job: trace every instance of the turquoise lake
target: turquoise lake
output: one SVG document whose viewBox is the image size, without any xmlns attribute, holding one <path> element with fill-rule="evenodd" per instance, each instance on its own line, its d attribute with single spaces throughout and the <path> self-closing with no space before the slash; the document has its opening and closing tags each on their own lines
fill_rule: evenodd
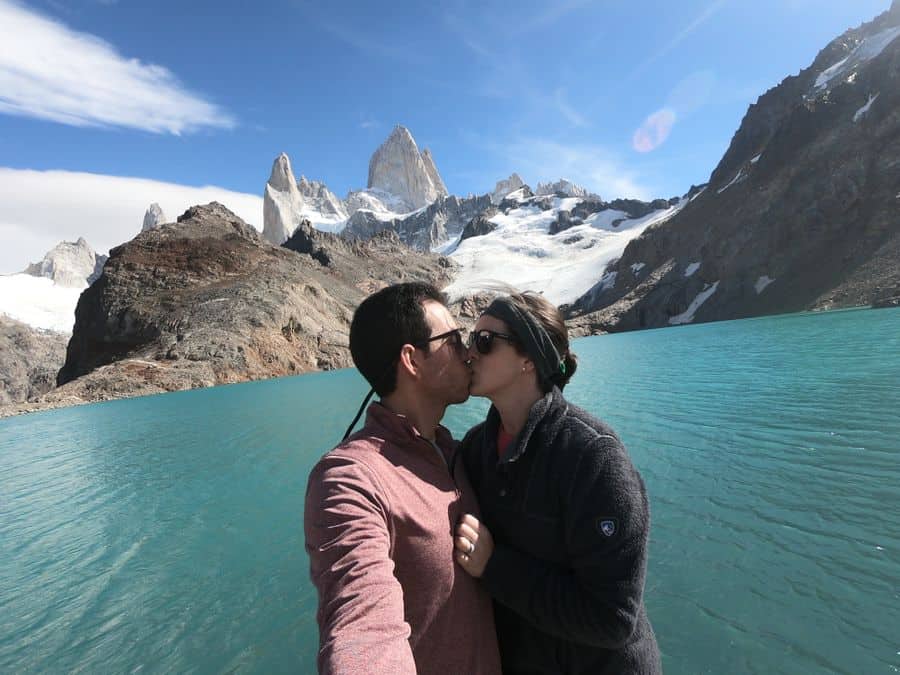
<svg viewBox="0 0 900 675">
<path fill-rule="evenodd" d="M 621 435 L 648 487 L 652 512 L 650 560 L 645 598 L 668 674 L 900 673 L 900 308 L 780 316 L 589 338 L 574 343 L 581 363 L 566 395 L 611 424 Z M 318 457 L 338 441 L 367 389 L 356 371 L 339 371 L 72 408 L 0 420 L 0 672 L 169 673 L 315 673 L 316 601 L 303 548 L 302 513 L 307 474 Z M 452 410 L 444 421 L 458 436 L 484 415 L 485 401 L 474 400 Z"/>
</svg>

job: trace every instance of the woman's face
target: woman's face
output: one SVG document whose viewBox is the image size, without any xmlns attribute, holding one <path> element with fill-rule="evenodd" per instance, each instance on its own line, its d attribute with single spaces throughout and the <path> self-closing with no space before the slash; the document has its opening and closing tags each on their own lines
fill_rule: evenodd
<svg viewBox="0 0 900 675">
<path fill-rule="evenodd" d="M 474 343 L 470 346 L 468 355 L 471 361 L 472 375 L 470 394 L 489 398 L 511 387 L 521 386 L 525 374 L 526 364 L 530 364 L 530 359 L 517 351 L 515 346 L 505 339 L 494 336 L 488 354 L 480 353 Z M 506 323 L 492 316 L 482 315 L 475 324 L 473 335 L 485 330 L 505 335 L 512 334 Z"/>
</svg>

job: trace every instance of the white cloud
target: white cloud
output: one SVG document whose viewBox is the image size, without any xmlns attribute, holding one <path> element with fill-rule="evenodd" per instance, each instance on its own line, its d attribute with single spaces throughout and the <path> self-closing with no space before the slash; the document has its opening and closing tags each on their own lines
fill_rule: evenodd
<svg viewBox="0 0 900 675">
<path fill-rule="evenodd" d="M 643 123 L 634 133 L 632 143 L 634 149 L 638 152 L 645 153 L 653 151 L 666 141 L 676 121 L 676 114 L 671 108 L 663 108 L 648 116 Z"/>
<path fill-rule="evenodd" d="M 605 199 L 630 197 L 642 199 L 651 199 L 651 191 L 639 182 L 637 173 L 628 169 L 613 155 L 603 147 L 594 145 L 576 145 L 560 143 L 552 140 L 536 138 L 523 138 L 502 146 L 497 146 L 490 148 L 528 181 L 535 181 L 531 185 L 566 178 L 601 195 Z"/>
<path fill-rule="evenodd" d="M 75 126 L 114 126 L 135 128 L 157 133 L 181 134 L 205 127 L 234 128 L 235 120 L 218 107 L 186 89 L 166 67 L 124 57 L 110 44 L 90 34 L 78 32 L 10 0 L 0 0 L 0 23 L 3 27 L 3 36 L 0 42 L 0 113 L 39 118 Z"/>
<path fill-rule="evenodd" d="M 19 272 L 29 263 L 39 261 L 47 251 L 62 240 L 74 241 L 82 235 L 98 253 L 106 253 L 108 249 L 133 238 L 140 230 L 146 209 L 152 202 L 158 202 L 169 220 L 173 221 L 190 206 L 218 200 L 247 222 L 261 229 L 262 221 L 262 197 L 212 186 L 194 187 L 145 179 L 63 171 L 33 171 L 0 167 L 0 273 Z"/>
</svg>

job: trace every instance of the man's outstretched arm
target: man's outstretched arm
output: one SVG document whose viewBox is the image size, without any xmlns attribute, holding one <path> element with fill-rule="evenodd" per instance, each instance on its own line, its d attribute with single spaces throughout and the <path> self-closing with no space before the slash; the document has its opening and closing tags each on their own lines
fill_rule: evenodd
<svg viewBox="0 0 900 675">
<path fill-rule="evenodd" d="M 304 521 L 307 551 L 310 557 L 311 577 L 319 596 L 318 618 L 320 636 L 318 662 L 319 672 L 332 674 L 371 672 L 398 673 L 416 673 L 416 668 L 409 642 L 410 628 L 404 619 L 403 592 L 393 572 L 387 509 L 380 486 L 373 472 L 355 459 L 332 454 L 322 459 L 310 475 L 307 490 Z"/>
</svg>

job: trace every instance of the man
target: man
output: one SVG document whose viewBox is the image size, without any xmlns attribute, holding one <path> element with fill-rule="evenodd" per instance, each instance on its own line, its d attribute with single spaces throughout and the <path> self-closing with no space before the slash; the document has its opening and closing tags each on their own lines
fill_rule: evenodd
<svg viewBox="0 0 900 675">
<path fill-rule="evenodd" d="M 355 365 L 381 399 L 368 407 L 365 426 L 323 457 L 313 469 L 308 482 L 305 511 L 306 548 L 310 558 L 312 580 L 319 593 L 318 621 L 320 634 L 319 671 L 323 673 L 442 673 L 492 674 L 500 672 L 491 601 L 477 582 L 456 565 L 453 555 L 453 530 L 460 516 L 478 507 L 460 461 L 452 474 L 450 459 L 455 446 L 448 431 L 439 425 L 448 404 L 466 401 L 471 378 L 460 333 L 437 288 L 421 282 L 389 286 L 366 299 L 356 310 L 350 329 L 350 347 Z"/>
</svg>

